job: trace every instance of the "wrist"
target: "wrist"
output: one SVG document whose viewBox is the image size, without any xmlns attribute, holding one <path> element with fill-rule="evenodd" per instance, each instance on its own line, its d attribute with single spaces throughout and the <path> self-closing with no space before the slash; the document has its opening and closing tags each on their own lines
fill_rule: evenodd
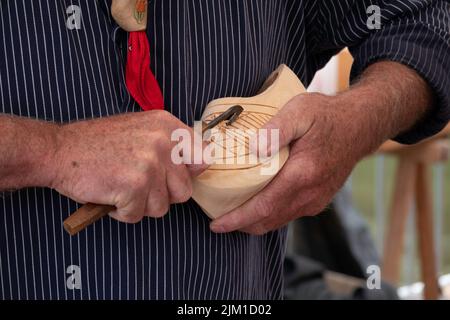
<svg viewBox="0 0 450 320">
<path fill-rule="evenodd" d="M 387 140 L 409 131 L 426 116 L 434 99 L 432 90 L 422 77 L 415 71 L 406 66 L 396 62 L 381 61 L 373 64 L 367 68 L 356 83 L 348 90 L 337 95 L 337 99 L 348 105 L 353 110 L 353 114 L 362 118 L 364 125 L 360 127 L 361 132 L 371 136 L 374 143 L 378 146 Z"/>
<path fill-rule="evenodd" d="M 367 92 L 349 90 L 349 91 L 328 97 L 328 105 L 330 106 L 329 119 L 333 123 L 335 134 L 337 134 L 347 149 L 352 151 L 356 158 L 360 159 L 377 150 L 382 143 L 389 139 L 391 133 L 387 126 L 391 125 L 386 122 L 385 117 L 389 117 L 389 112 L 383 109 L 384 106 L 380 105 L 372 99 L 372 96 Z"/>
<path fill-rule="evenodd" d="M 56 155 L 57 145 L 57 139 L 60 126 L 52 123 L 40 123 L 33 129 L 33 136 L 31 139 L 34 146 L 30 147 L 30 151 L 26 160 L 27 164 L 28 177 L 27 186 L 40 187 L 51 187 L 56 173 L 57 163 Z"/>
<path fill-rule="evenodd" d="M 377 150 L 381 144 L 387 140 L 394 134 L 393 129 L 391 124 L 390 113 L 387 106 L 368 93 L 356 91 L 336 97 L 337 105 L 343 109 L 347 109 L 347 115 L 340 121 L 347 121 L 349 124 L 349 133 L 353 135 L 354 142 L 361 148 L 362 157 L 363 157 Z"/>
<path fill-rule="evenodd" d="M 52 176 L 52 163 L 51 159 L 54 148 L 54 137 L 58 126 L 47 122 L 39 121 L 12 116 L 2 116 L 0 119 L 0 129 L 1 133 L 0 146 L 0 190 L 13 190 L 28 187 L 47 187 Z"/>
</svg>

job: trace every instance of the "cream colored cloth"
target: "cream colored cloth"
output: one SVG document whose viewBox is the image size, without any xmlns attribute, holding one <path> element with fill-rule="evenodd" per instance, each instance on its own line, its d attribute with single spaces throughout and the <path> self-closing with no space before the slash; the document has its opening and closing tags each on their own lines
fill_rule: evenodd
<svg viewBox="0 0 450 320">
<path fill-rule="evenodd" d="M 112 0 L 111 11 L 112 16 L 118 25 L 123 29 L 128 32 L 138 31 L 142 31 L 146 29 L 147 23 L 148 0 Z"/>
</svg>

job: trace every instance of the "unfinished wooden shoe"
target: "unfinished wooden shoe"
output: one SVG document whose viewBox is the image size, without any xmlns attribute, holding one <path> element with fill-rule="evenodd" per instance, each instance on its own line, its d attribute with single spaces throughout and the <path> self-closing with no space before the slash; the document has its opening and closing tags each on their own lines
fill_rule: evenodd
<svg viewBox="0 0 450 320">
<path fill-rule="evenodd" d="M 223 149 L 219 156 L 223 163 L 215 163 L 193 181 L 193 199 L 199 204 L 209 217 L 215 219 L 229 212 L 243 204 L 259 192 L 275 177 L 286 161 L 289 155 L 288 147 L 284 148 L 272 159 L 259 162 L 250 162 L 248 136 L 244 137 L 240 134 L 226 133 L 231 129 L 246 131 L 259 129 L 266 123 L 291 99 L 297 95 L 305 92 L 305 88 L 296 75 L 285 65 L 282 65 L 272 73 L 263 85 L 258 95 L 247 98 L 223 98 L 212 101 L 207 106 L 202 117 L 202 121 L 207 124 L 233 106 L 238 105 L 243 106 L 243 111 L 232 125 L 227 125 L 224 121 L 218 125 L 217 130 L 223 132 L 224 139 L 212 141 L 216 148 Z M 268 166 L 274 165 L 274 159 L 279 159 L 275 163 L 277 167 L 273 170 L 268 170 Z M 227 144 L 225 139 L 234 139 L 235 143 Z"/>
</svg>

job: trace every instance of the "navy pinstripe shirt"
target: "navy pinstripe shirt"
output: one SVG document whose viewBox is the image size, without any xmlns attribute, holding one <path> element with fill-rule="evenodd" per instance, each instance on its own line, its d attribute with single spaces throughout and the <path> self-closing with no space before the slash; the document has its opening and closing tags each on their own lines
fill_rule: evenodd
<svg viewBox="0 0 450 320">
<path fill-rule="evenodd" d="M 317 71 L 335 52 L 348 45 L 356 58 L 353 75 L 358 75 L 368 64 L 381 59 L 400 61 L 416 69 L 433 87 L 438 98 L 430 117 L 413 130 L 398 138 L 405 142 L 413 142 L 439 130 L 449 118 L 450 84 L 450 5 L 447 1 L 429 0 L 366 1 L 362 0 L 323 1 L 315 0 L 188 0 L 151 0 L 149 6 L 148 34 L 151 41 L 152 67 L 161 86 L 168 109 L 188 124 L 199 118 L 206 103 L 217 96 L 252 96 L 270 72 L 281 63 L 287 63 L 307 85 Z M 0 200 L 0 299 L 105 299 L 282 298 L 282 264 L 285 247 L 285 229 L 259 237 L 236 233 L 218 235 L 209 232 L 208 219 L 194 202 L 172 206 L 164 219 L 146 219 L 135 225 L 127 225 L 105 218 L 75 237 L 69 237 L 63 230 L 61 221 L 77 208 L 77 204 L 49 189 L 30 188 L 4 195 Z M 124 64 L 127 34 L 111 20 L 108 1 L 76 0 L 0 0 L 0 105 L 2 113 L 59 122 L 67 122 L 140 110 L 124 87 Z M 366 9 L 371 3 L 381 6 L 381 30 L 368 30 Z M 72 290 L 66 286 L 69 265 L 80 266 L 81 288 Z M 68 9 L 73 4 L 81 9 L 80 29 L 67 29 Z"/>
</svg>

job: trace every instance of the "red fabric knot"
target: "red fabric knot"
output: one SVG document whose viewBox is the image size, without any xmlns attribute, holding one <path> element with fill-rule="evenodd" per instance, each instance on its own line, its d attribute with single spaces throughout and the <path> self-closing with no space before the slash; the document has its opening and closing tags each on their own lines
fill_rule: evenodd
<svg viewBox="0 0 450 320">
<path fill-rule="evenodd" d="M 164 102 L 161 90 L 150 68 L 150 49 L 148 39 L 145 31 L 129 32 L 129 37 L 127 55 L 126 72 L 125 70 L 126 85 L 131 95 L 144 111 L 145 110 L 164 109 Z"/>
</svg>

